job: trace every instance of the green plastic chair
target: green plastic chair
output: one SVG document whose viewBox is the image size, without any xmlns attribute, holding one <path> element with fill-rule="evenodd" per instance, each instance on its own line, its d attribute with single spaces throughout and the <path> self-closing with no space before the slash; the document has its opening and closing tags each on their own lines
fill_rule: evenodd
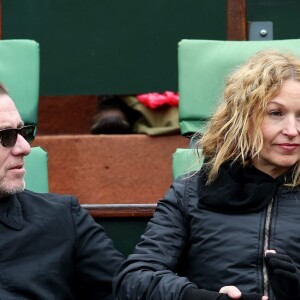
<svg viewBox="0 0 300 300">
<path fill-rule="evenodd" d="M 49 192 L 48 175 L 48 154 L 43 148 L 39 147 L 32 147 L 31 152 L 28 156 L 25 157 L 26 175 L 25 174 L 26 189 L 36 192 L 45 193 Z"/>
<path fill-rule="evenodd" d="M 33 124 L 37 125 L 38 115 L 39 89 L 40 55 L 38 42 L 30 40 L 0 40 L 0 80 L 8 89 L 10 97 L 13 99 L 25 124 Z M 41 147 L 34 147 L 29 155 L 25 159 L 25 164 L 27 172 L 25 177 L 26 187 L 27 189 L 38 192 L 48 192 L 48 168 L 47 163 L 48 159 L 47 154 Z"/>
<path fill-rule="evenodd" d="M 205 40 L 183 40 L 179 42 L 178 49 L 178 58 L 179 92 L 180 97 L 179 106 L 179 124 L 182 135 L 189 136 L 196 132 L 203 132 L 207 121 L 214 110 L 223 92 L 226 75 L 240 65 L 248 58 L 260 50 L 267 49 L 276 49 L 291 52 L 300 57 L 300 39 L 291 39 L 289 40 L 257 41 L 227 41 Z M 173 175 L 174 179 L 190 171 L 196 170 L 201 167 L 201 162 L 195 163 L 197 156 L 193 149 L 178 149 L 173 156 Z"/>
</svg>

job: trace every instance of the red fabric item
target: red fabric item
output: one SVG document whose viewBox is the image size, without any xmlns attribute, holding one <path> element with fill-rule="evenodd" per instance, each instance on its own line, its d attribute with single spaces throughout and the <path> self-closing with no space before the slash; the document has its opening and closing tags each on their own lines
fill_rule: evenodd
<svg viewBox="0 0 300 300">
<path fill-rule="evenodd" d="M 137 95 L 137 97 L 138 101 L 142 103 L 144 105 L 153 109 L 157 108 L 159 106 L 165 105 L 174 106 L 178 106 L 179 98 L 179 94 L 174 92 L 168 91 L 165 92 L 161 94 L 159 93 L 150 93 Z"/>
</svg>

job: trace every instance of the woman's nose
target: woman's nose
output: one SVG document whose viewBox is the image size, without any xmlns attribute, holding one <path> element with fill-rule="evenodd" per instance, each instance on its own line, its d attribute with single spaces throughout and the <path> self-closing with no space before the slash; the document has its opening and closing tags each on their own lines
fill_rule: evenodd
<svg viewBox="0 0 300 300">
<path fill-rule="evenodd" d="M 294 118 L 288 118 L 285 123 L 284 125 L 283 134 L 288 135 L 286 136 L 291 136 L 293 137 L 299 134 L 300 130 L 300 126 L 299 121 L 298 121 Z"/>
</svg>

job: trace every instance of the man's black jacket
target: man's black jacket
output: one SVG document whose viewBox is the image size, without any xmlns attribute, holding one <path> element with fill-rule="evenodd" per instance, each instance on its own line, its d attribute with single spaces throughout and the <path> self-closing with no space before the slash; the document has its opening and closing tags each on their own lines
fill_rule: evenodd
<svg viewBox="0 0 300 300">
<path fill-rule="evenodd" d="M 78 203 L 76 197 L 51 194 L 39 194 L 25 190 L 0 202 L 0 299 L 4 300 L 21 299 L 59 300 L 78 299 L 112 299 L 111 283 L 115 271 L 123 260 L 122 255 L 113 246 L 112 241 L 108 239 L 102 227 L 98 225 Z"/>
</svg>

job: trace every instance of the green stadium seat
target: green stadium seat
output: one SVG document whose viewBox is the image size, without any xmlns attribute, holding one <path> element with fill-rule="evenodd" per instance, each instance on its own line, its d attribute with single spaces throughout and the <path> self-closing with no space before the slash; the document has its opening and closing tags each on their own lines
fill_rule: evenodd
<svg viewBox="0 0 300 300">
<path fill-rule="evenodd" d="M 40 147 L 32 147 L 31 152 L 25 159 L 26 174 L 25 176 L 26 188 L 32 191 L 37 192 L 45 193 L 49 191 L 48 176 L 48 155 L 46 151 Z"/>
<path fill-rule="evenodd" d="M 202 165 L 202 161 L 200 160 L 198 151 L 195 149 L 189 148 L 191 149 L 186 149 L 178 148 L 173 155 L 172 164 L 173 164 L 172 169 L 172 175 L 174 179 L 175 179 L 180 176 L 197 170 L 200 169 L 201 165 Z"/>
</svg>

